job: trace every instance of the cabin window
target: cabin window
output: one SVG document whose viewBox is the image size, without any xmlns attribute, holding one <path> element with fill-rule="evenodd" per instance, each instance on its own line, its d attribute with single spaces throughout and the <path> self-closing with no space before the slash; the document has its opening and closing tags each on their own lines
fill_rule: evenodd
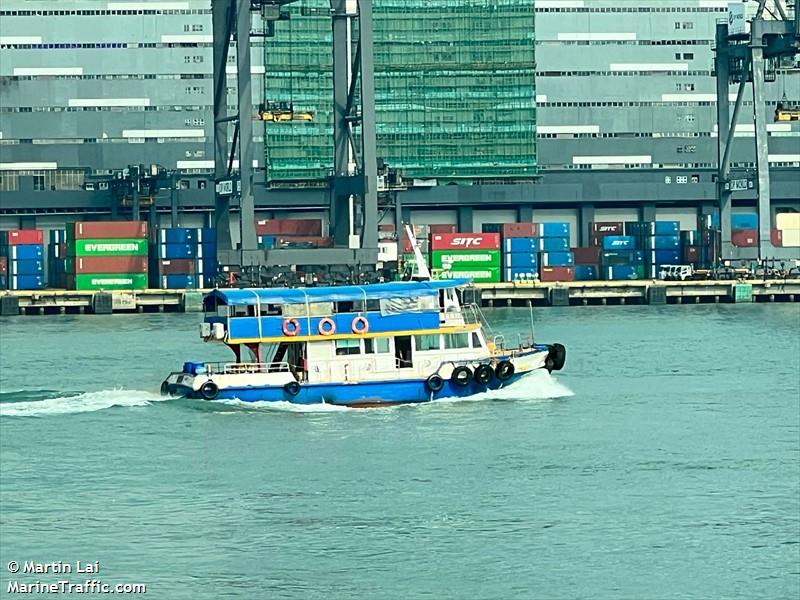
<svg viewBox="0 0 800 600">
<path fill-rule="evenodd" d="M 377 338 L 365 338 L 364 341 L 365 354 L 382 353 L 390 353 L 390 347 L 389 338 L 385 337 L 379 337 Z"/>
<path fill-rule="evenodd" d="M 469 335 L 466 331 L 461 333 L 447 334 L 444 335 L 445 349 L 460 349 L 469 347 Z"/>
<path fill-rule="evenodd" d="M 480 338 L 477 332 L 473 332 L 472 335 L 472 347 L 475 348 L 482 348 L 482 346 Z"/>
<path fill-rule="evenodd" d="M 415 336 L 415 347 L 417 351 L 440 350 L 440 336 L 436 334 L 434 335 L 419 335 Z"/>
<path fill-rule="evenodd" d="M 260 306 L 260 312 L 261 316 L 281 315 L 281 306 L 274 304 L 266 304 L 262 303 Z"/>
<path fill-rule="evenodd" d="M 248 316 L 248 306 L 242 305 L 231 306 L 232 312 L 231 316 L 236 317 L 244 317 Z"/>
<path fill-rule="evenodd" d="M 355 355 L 360 354 L 360 340 L 356 339 L 339 339 L 335 341 L 336 355 Z"/>
<path fill-rule="evenodd" d="M 376 299 L 369 299 L 367 300 L 353 301 L 353 311 L 357 312 L 374 311 L 380 311 L 380 300 Z"/>
</svg>

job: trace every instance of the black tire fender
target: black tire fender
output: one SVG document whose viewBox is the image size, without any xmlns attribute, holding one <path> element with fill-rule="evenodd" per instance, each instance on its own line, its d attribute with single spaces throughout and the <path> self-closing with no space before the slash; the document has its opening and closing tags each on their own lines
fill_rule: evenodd
<svg viewBox="0 0 800 600">
<path fill-rule="evenodd" d="M 199 393 L 202 398 L 206 400 L 214 400 L 218 395 L 219 391 L 219 387 L 212 380 L 208 380 L 199 388 Z"/>
<path fill-rule="evenodd" d="M 473 372 L 469 367 L 465 366 L 459 366 L 454 369 L 450 379 L 454 384 L 463 387 L 467 386 L 471 382 L 473 378 Z"/>
<path fill-rule="evenodd" d="M 481 364 L 476 367 L 474 374 L 474 380 L 478 383 L 484 385 L 489 384 L 494 376 L 494 372 L 490 365 L 486 364 Z"/>
<path fill-rule="evenodd" d="M 504 360 L 499 362 L 495 368 L 495 374 L 499 381 L 504 382 L 509 380 L 514 374 L 515 370 L 515 366 L 510 361 Z"/>
<path fill-rule="evenodd" d="M 426 381 L 426 388 L 431 392 L 437 392 L 442 390 L 445 382 L 443 378 L 437 374 L 433 374 L 428 377 Z"/>
<path fill-rule="evenodd" d="M 163 381 L 161 385 L 160 390 L 161 395 L 165 396 L 169 395 L 169 385 L 167 381 Z"/>
<path fill-rule="evenodd" d="M 285 392 L 291 396 L 294 397 L 298 395 L 301 389 L 300 384 L 296 381 L 291 381 L 283 386 Z"/>
</svg>

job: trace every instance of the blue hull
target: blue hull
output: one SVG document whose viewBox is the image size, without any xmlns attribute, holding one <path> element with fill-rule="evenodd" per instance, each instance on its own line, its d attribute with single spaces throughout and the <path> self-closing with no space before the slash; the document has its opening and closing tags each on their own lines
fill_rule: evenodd
<svg viewBox="0 0 800 600">
<path fill-rule="evenodd" d="M 383 405 L 421 403 L 444 398 L 466 397 L 507 386 L 521 379 L 528 373 L 514 374 L 508 381 L 502 383 L 495 378 L 489 384 L 483 385 L 473 381 L 464 387 L 446 380 L 442 390 L 432 393 L 427 389 L 425 380 L 388 381 L 384 382 L 362 382 L 355 384 L 304 384 L 297 395 L 293 396 L 281 387 L 257 388 L 225 388 L 220 390 L 216 399 L 236 399 L 246 402 L 286 402 L 303 405 L 326 404 L 369 407 Z M 170 386 L 169 393 L 196 398 L 201 398 L 198 394 L 182 386 Z"/>
</svg>

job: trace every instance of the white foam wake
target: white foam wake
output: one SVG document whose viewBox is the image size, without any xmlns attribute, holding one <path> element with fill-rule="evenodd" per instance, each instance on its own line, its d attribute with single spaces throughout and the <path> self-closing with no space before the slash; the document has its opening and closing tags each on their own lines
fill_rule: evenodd
<svg viewBox="0 0 800 600">
<path fill-rule="evenodd" d="M 308 413 L 323 412 L 338 412 L 354 410 L 360 410 L 346 406 L 319 403 L 311 404 L 300 404 L 283 401 L 243 401 L 236 399 L 223 399 L 214 401 L 215 404 L 221 404 L 235 408 L 292 412 Z"/>
<path fill-rule="evenodd" d="M 456 397 L 437 399 L 433 404 L 440 402 L 468 402 L 494 400 L 524 401 L 529 400 L 545 400 L 573 396 L 574 392 L 554 378 L 550 373 L 543 369 L 538 369 L 507 387 L 487 391 L 465 397 Z"/>
<path fill-rule="evenodd" d="M 162 396 L 156 393 L 134 390 L 116 389 L 82 393 L 65 396 L 58 396 L 35 401 L 11 402 L 0 403 L 0 416 L 41 416 L 93 412 L 117 406 L 124 407 L 130 407 L 145 406 L 151 403 L 171 399 L 170 397 Z"/>
</svg>

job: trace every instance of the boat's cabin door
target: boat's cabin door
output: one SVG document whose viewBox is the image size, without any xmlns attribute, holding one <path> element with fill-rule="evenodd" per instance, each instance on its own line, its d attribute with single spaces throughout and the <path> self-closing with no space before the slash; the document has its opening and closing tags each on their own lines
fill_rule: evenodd
<svg viewBox="0 0 800 600">
<path fill-rule="evenodd" d="M 398 368 L 413 368 L 412 349 L 412 341 L 411 336 L 397 336 L 395 339 L 395 355 Z"/>
</svg>

